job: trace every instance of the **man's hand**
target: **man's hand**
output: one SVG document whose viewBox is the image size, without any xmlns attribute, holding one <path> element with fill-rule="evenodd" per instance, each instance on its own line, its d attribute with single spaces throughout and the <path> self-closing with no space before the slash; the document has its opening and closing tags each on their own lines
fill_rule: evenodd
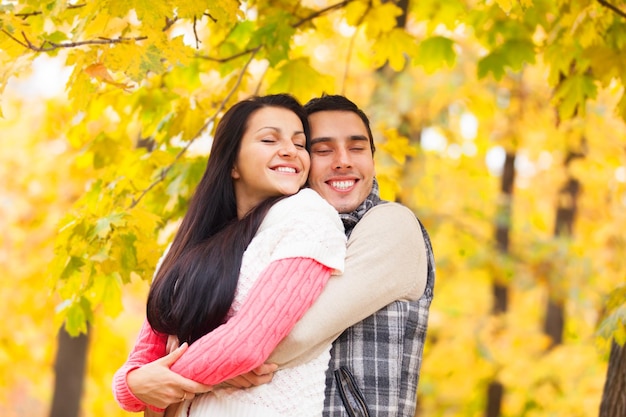
<svg viewBox="0 0 626 417">
<path fill-rule="evenodd" d="M 128 373 L 127 378 L 127 383 L 130 390 L 138 399 L 145 403 L 158 408 L 166 408 L 171 404 L 194 398 L 196 394 L 207 392 L 213 389 L 211 386 L 205 385 L 183 377 L 177 374 L 169 369 L 182 355 L 189 346 L 185 343 L 164 357 L 142 366 Z"/>
<path fill-rule="evenodd" d="M 278 365 L 274 364 L 263 364 L 249 372 L 233 378 L 222 383 L 224 385 L 239 388 L 248 388 L 252 386 L 256 386 L 268 383 L 272 380 L 274 372 L 278 369 Z"/>
</svg>

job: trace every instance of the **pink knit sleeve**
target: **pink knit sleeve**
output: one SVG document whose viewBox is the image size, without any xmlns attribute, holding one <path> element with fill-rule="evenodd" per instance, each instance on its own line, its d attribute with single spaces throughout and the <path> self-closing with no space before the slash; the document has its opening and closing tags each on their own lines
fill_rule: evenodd
<svg viewBox="0 0 626 417">
<path fill-rule="evenodd" d="M 127 360 L 122 367 L 118 369 L 113 378 L 113 394 L 120 407 L 127 411 L 137 412 L 143 410 L 147 407 L 143 402 L 133 395 L 128 386 L 127 381 L 127 376 L 129 372 L 141 366 L 154 361 L 166 355 L 166 348 L 167 336 L 158 334 L 152 329 L 146 319 L 142 327 L 136 342 Z"/>
<path fill-rule="evenodd" d="M 285 337 L 319 295 L 331 275 L 331 269 L 311 258 L 287 258 L 272 262 L 264 271 L 251 289 L 240 310 L 224 324 L 190 345 L 188 349 L 183 355 L 170 369 L 187 378 L 209 385 L 214 385 L 249 371 L 262 364 L 281 340 Z"/>
</svg>

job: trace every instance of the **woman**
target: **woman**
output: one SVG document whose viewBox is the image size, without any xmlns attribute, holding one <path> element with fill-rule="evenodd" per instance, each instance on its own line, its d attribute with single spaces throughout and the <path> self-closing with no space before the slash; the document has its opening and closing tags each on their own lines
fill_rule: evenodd
<svg viewBox="0 0 626 417">
<path fill-rule="evenodd" d="M 130 411 L 146 410 L 146 405 L 130 391 L 128 380 L 137 369 L 167 354 L 167 335 L 175 335 L 179 341 L 190 344 L 187 350 L 170 368 L 184 377 L 212 386 L 253 369 L 262 364 L 275 347 L 314 301 L 331 275 L 342 270 L 345 253 L 343 227 L 335 210 L 311 189 L 300 190 L 306 181 L 310 165 L 307 149 L 308 124 L 305 112 L 297 101 L 290 96 L 282 94 L 255 98 L 237 103 L 224 116 L 217 127 L 208 164 L 170 249 L 164 258 L 149 292 L 147 310 L 148 323 L 144 325 L 127 362 L 115 373 L 113 391 L 123 409 Z M 183 401 L 177 415 L 282 416 L 320 416 L 323 408 L 325 370 L 329 355 L 328 351 L 311 361 L 277 373 L 271 383 L 246 390 L 222 389 L 193 398 L 193 393 L 182 392 L 177 401 Z"/>
</svg>

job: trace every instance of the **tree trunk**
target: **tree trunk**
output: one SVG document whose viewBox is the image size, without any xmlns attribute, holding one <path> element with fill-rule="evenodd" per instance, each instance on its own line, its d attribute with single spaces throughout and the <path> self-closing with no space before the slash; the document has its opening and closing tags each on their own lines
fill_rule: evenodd
<svg viewBox="0 0 626 417">
<path fill-rule="evenodd" d="M 557 237 L 565 236 L 569 237 L 573 235 L 574 223 L 576 218 L 578 197 L 580 193 L 581 186 L 579 181 L 570 175 L 566 183 L 559 191 L 559 196 L 554 231 L 554 236 Z M 548 284 L 548 295 L 544 325 L 544 333 L 550 337 L 551 341 L 550 348 L 561 344 L 563 340 L 563 333 L 565 322 L 565 315 L 562 291 L 553 288 L 549 279 Z M 566 170 L 573 159 L 585 157 L 583 152 L 574 152 L 570 151 L 567 156 L 565 162 Z M 582 145 L 584 148 L 585 142 L 583 137 Z"/>
<path fill-rule="evenodd" d="M 626 416 L 626 345 L 619 346 L 613 339 L 607 373 L 600 410 L 599 417 L 622 417 Z"/>
<path fill-rule="evenodd" d="M 506 256 L 509 251 L 510 231 L 510 226 L 512 214 L 512 208 L 513 190 L 515 175 L 515 162 L 516 154 L 507 151 L 501 181 L 501 190 L 502 202 L 498 210 L 498 214 L 496 218 L 495 233 L 496 242 L 499 253 Z M 489 383 L 487 393 L 487 400 L 485 412 L 485 417 L 500 417 L 502 402 L 504 395 L 504 387 L 502 383 L 498 381 L 497 376 Z M 505 313 L 508 308 L 508 285 L 499 277 L 494 277 L 494 282 L 492 288 L 493 298 L 492 313 L 497 315 Z"/>
<path fill-rule="evenodd" d="M 78 417 L 80 410 L 80 402 L 82 395 L 84 376 L 88 347 L 88 335 L 82 334 L 77 337 L 71 337 L 65 330 L 65 328 L 60 328 L 58 335 L 58 345 L 54 368 L 55 374 L 54 392 L 51 410 L 50 417 Z"/>
</svg>

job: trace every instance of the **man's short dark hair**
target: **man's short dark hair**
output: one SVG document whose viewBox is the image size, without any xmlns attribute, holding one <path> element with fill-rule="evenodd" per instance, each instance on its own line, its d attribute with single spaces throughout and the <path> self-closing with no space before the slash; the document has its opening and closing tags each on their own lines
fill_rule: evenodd
<svg viewBox="0 0 626 417">
<path fill-rule="evenodd" d="M 375 151 L 375 146 L 369 120 L 365 113 L 353 102 L 344 96 L 340 95 L 330 95 L 324 94 L 320 97 L 311 99 L 309 102 L 304 105 L 307 115 L 322 111 L 345 111 L 352 112 L 359 116 L 366 128 L 368 133 L 372 154 L 373 155 Z"/>
</svg>

